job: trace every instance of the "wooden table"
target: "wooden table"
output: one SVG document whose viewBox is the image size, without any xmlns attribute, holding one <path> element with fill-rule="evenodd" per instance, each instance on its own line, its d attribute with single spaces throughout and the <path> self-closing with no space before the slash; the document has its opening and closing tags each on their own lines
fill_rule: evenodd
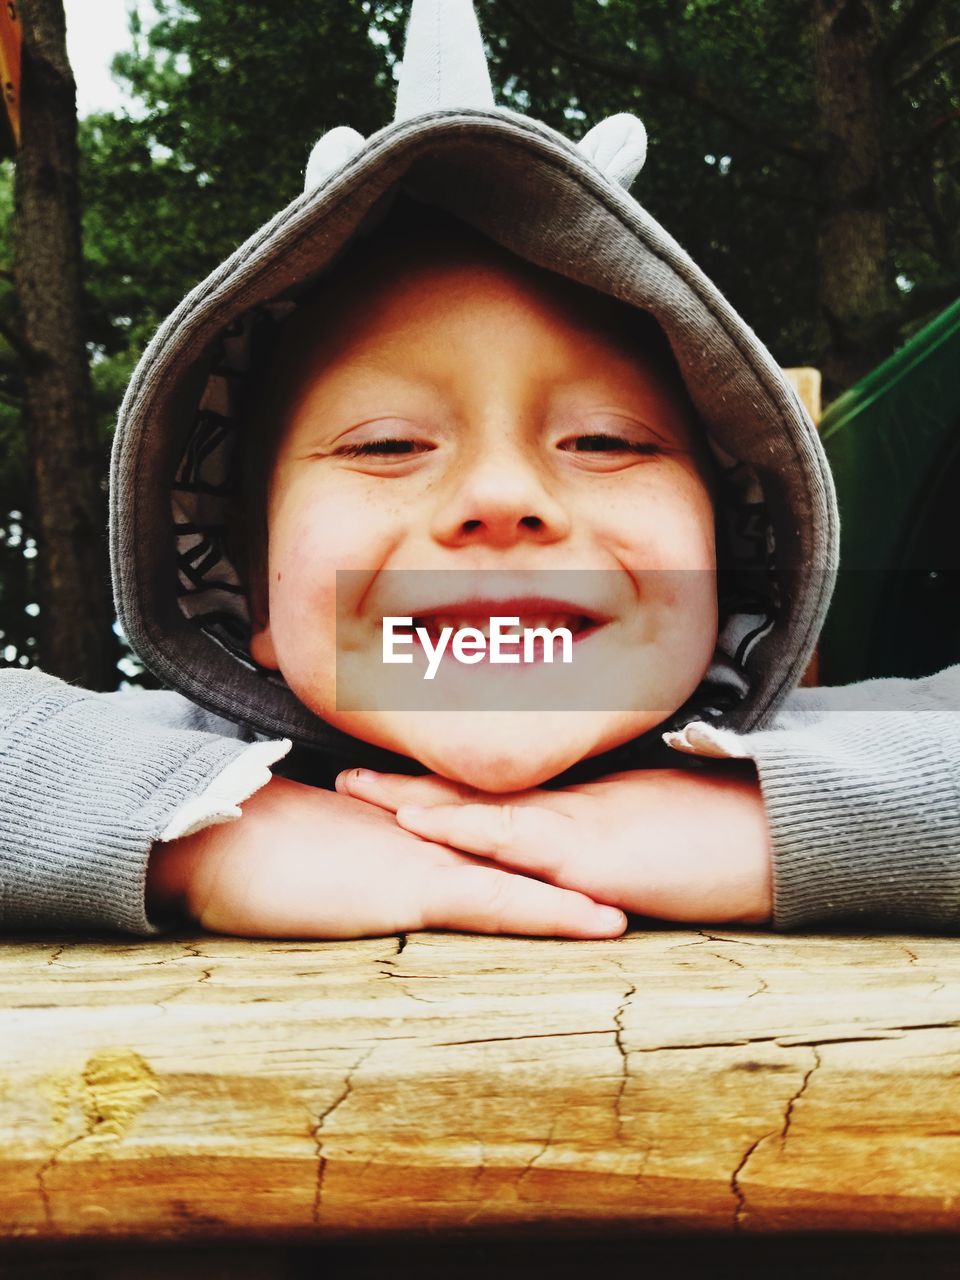
<svg viewBox="0 0 960 1280">
<path fill-rule="evenodd" d="M 633 1238 L 633 1260 L 659 1236 L 712 1240 L 824 1232 L 953 1235 L 960 1224 L 960 946 L 956 939 L 926 936 L 697 931 L 644 920 L 622 939 L 597 942 L 427 933 L 344 942 L 254 941 L 190 933 L 152 942 L 122 938 L 12 938 L 0 943 L 0 1238 L 37 1251 L 80 1242 L 308 1245 L 383 1242 L 457 1241 L 517 1241 L 579 1242 Z"/>
</svg>

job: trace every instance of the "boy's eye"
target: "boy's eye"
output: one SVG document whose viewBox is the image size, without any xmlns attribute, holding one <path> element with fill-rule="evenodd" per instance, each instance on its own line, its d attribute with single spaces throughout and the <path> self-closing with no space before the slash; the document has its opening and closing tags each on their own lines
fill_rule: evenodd
<svg viewBox="0 0 960 1280">
<path fill-rule="evenodd" d="M 350 457 L 407 454 L 425 446 L 418 446 L 417 442 L 409 439 L 395 438 L 388 438 L 379 440 L 369 441 L 345 445 L 336 450 L 337 455 L 343 457 Z"/>
<path fill-rule="evenodd" d="M 625 437 L 602 433 L 574 436 L 572 452 L 596 452 L 627 451 L 633 453 L 655 455 L 663 452 L 662 448 L 653 442 L 632 440 Z"/>
<path fill-rule="evenodd" d="M 651 441 L 638 441 L 622 436 L 604 433 L 592 433 L 574 437 L 562 446 L 572 452 L 583 453 L 598 453 L 627 452 L 643 455 L 656 455 L 663 452 L 662 447 Z M 384 438 L 378 440 L 366 441 L 343 445 L 335 451 L 339 457 L 404 456 L 431 448 L 409 438 Z"/>
</svg>

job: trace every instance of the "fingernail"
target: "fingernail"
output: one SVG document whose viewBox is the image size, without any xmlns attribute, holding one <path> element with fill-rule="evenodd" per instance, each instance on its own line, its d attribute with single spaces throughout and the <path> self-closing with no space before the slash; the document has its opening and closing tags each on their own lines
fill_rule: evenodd
<svg viewBox="0 0 960 1280">
<path fill-rule="evenodd" d="M 606 928 L 618 927 L 622 925 L 624 916 L 622 910 L 609 907 L 601 907 L 595 912 L 595 916 L 599 924 Z"/>
</svg>

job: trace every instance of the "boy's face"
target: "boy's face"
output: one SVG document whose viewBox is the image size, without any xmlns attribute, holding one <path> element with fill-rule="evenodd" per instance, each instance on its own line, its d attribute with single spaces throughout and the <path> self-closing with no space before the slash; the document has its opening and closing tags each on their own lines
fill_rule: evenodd
<svg viewBox="0 0 960 1280">
<path fill-rule="evenodd" d="M 620 744 L 659 724 L 694 691 L 710 663 L 717 635 L 714 516 L 698 430 L 676 372 L 658 366 L 616 333 L 607 299 L 585 305 L 583 291 L 492 255 L 438 262 L 413 256 L 374 279 L 351 281 L 348 294 L 298 311 L 274 368 L 276 421 L 262 427 L 280 432 L 269 487 L 266 599 L 254 600 L 253 658 L 280 673 L 306 707 L 345 732 L 419 760 L 434 772 L 496 793 L 538 785 L 576 762 Z M 370 671 L 382 664 L 384 615 L 422 616 L 429 606 L 454 625 L 482 625 L 459 608 L 472 572 L 523 570 L 524 596 L 539 572 L 555 586 L 569 569 L 571 611 L 594 617 L 594 629 L 577 644 L 598 670 L 616 674 L 616 709 L 512 710 L 502 682 L 538 679 L 543 667 L 465 666 L 449 675 L 471 691 L 473 711 L 338 708 L 336 666 L 361 657 Z M 403 587 L 421 579 L 436 585 L 428 601 Z M 543 622 L 521 616 L 521 626 Z"/>
</svg>

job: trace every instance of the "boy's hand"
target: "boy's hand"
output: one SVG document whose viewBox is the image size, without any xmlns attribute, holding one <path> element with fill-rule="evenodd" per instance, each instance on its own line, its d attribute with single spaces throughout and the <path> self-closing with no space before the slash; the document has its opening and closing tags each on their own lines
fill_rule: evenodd
<svg viewBox="0 0 960 1280">
<path fill-rule="evenodd" d="M 192 835 L 154 846 L 147 869 L 147 913 L 154 917 L 178 910 L 210 931 L 248 936 L 316 938 L 352 938 L 440 928 L 482 933 L 589 938 L 617 937 L 627 923 L 620 910 L 605 919 L 601 907 L 582 894 L 555 887 L 404 831 L 384 808 L 277 776 L 243 803 L 241 819 L 208 827 Z"/>
<path fill-rule="evenodd" d="M 625 771 L 592 782 L 551 791 L 537 788 L 498 797 L 433 775 L 418 778 L 359 770 L 348 770 L 338 776 L 336 790 L 394 811 L 399 825 L 426 838 L 462 849 L 634 913 L 690 922 L 768 922 L 772 909 L 772 875 L 769 831 L 757 776 L 752 763 L 736 761 L 699 773 L 678 769 Z"/>
</svg>

